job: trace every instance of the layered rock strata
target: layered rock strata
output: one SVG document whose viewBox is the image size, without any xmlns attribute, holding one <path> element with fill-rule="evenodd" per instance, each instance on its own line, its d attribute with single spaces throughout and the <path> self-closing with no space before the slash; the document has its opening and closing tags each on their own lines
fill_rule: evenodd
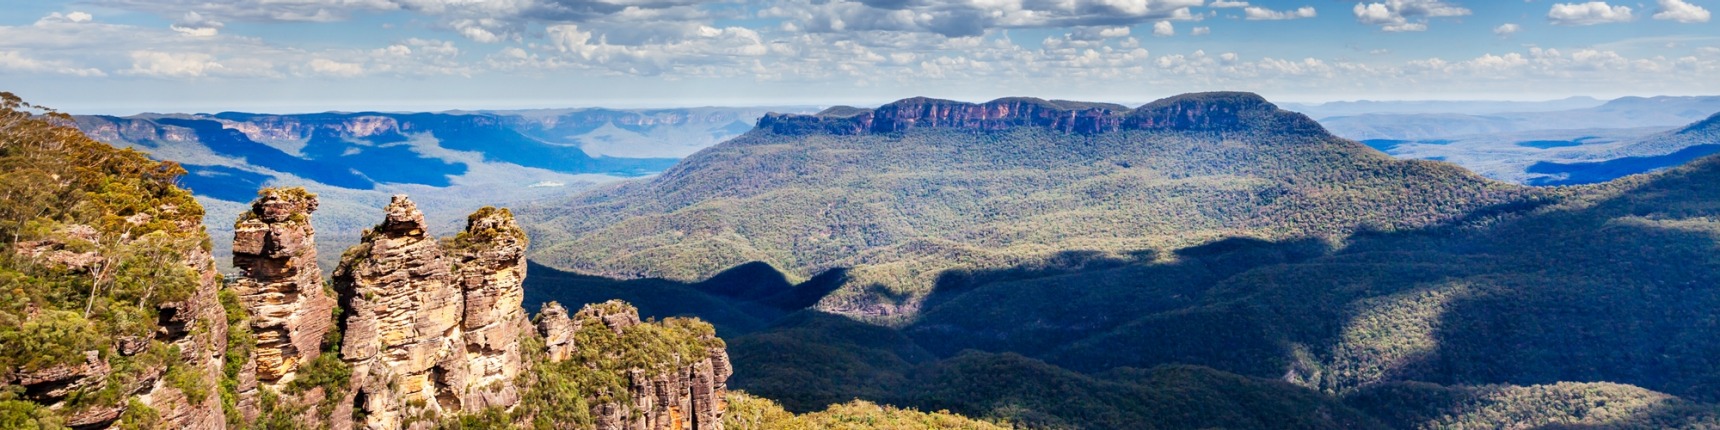
<svg viewBox="0 0 1720 430">
<path fill-rule="evenodd" d="M 520 336 L 531 332 L 523 307 L 527 238 L 507 209 L 484 208 L 469 217 L 465 231 L 448 242 L 454 265 L 454 280 L 462 291 L 464 301 L 461 327 L 465 333 L 465 350 L 471 373 L 463 406 L 467 410 L 513 405 L 520 399 L 514 383 L 519 374 L 521 358 Z"/>
<path fill-rule="evenodd" d="M 241 215 L 235 226 L 232 264 L 244 274 L 230 284 L 251 316 L 250 324 L 257 341 L 253 354 L 256 380 L 277 387 L 292 380 L 299 366 L 312 360 L 320 353 L 322 340 L 331 327 L 335 300 L 324 290 L 322 272 L 317 263 L 315 232 L 309 217 L 318 207 L 317 198 L 301 189 L 270 190 L 264 190 L 252 204 L 252 210 Z"/>
<path fill-rule="evenodd" d="M 486 210 L 471 217 L 467 233 L 449 242 L 449 250 L 428 234 L 422 214 L 406 196 L 396 196 L 388 207 L 385 221 L 365 234 L 363 242 L 345 252 L 333 280 L 345 312 L 342 359 L 351 364 L 354 392 L 349 395 L 359 428 L 382 429 L 403 428 L 415 415 L 446 415 L 492 406 L 509 406 L 519 397 L 512 378 L 519 373 L 520 360 L 517 339 L 527 327 L 521 309 L 524 237 L 506 211 Z"/>
</svg>

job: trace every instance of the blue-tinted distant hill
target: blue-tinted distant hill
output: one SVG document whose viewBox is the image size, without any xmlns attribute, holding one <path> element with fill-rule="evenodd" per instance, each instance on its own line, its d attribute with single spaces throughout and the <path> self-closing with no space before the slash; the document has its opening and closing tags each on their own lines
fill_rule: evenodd
<svg viewBox="0 0 1720 430">
<path fill-rule="evenodd" d="M 1385 139 L 1435 139 L 1453 136 L 1489 133 L 1505 133 L 1538 130 L 1561 130 L 1606 128 L 1675 127 L 1699 121 L 1720 110 L 1720 96 L 1678 97 L 1623 97 L 1598 106 L 1578 109 L 1527 111 L 1478 115 L 1453 112 L 1406 113 L 1372 113 L 1321 118 L 1320 122 L 1335 135 L 1356 140 Z"/>
</svg>

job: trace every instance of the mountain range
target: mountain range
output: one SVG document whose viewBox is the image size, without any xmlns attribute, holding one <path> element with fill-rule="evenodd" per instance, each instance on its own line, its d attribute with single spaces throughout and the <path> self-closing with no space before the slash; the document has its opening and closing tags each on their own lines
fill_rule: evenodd
<svg viewBox="0 0 1720 430">
<path fill-rule="evenodd" d="M 1708 310 L 1719 304 L 1720 266 L 1720 159 L 1705 156 L 1668 170 L 1575 187 L 1530 187 L 1489 180 L 1444 162 L 1393 159 L 1248 93 L 1208 93 L 1174 97 L 1133 109 L 1101 104 L 1012 99 L 977 104 L 914 98 L 872 109 L 833 108 L 817 115 L 772 115 L 747 134 L 693 155 L 655 178 L 622 182 L 522 210 L 537 241 L 526 303 L 626 298 L 648 316 L 696 315 L 713 323 L 737 359 L 734 386 L 800 411 L 855 397 L 1050 428 L 1392 428 L 1590 426 L 1637 428 L 1702 428 L 1720 421 L 1720 368 L 1711 363 L 1720 341 Z"/>
</svg>

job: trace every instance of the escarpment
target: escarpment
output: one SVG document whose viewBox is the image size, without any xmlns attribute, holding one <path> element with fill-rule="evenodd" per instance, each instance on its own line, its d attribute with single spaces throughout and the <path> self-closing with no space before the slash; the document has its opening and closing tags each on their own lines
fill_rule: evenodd
<svg viewBox="0 0 1720 430">
<path fill-rule="evenodd" d="M 619 300 L 585 306 L 571 315 L 557 302 L 546 303 L 538 316 L 537 327 L 547 347 L 544 373 L 566 372 L 607 373 L 623 380 L 625 394 L 610 401 L 593 403 L 591 412 L 594 428 L 601 430 L 659 430 L 722 429 L 727 379 L 733 374 L 724 344 L 716 337 L 708 324 L 684 319 L 672 319 L 650 323 L 641 322 L 637 309 Z M 667 354 L 640 356 L 636 351 L 659 351 Z"/>
<path fill-rule="evenodd" d="M 871 110 L 848 107 L 834 107 L 815 115 L 769 114 L 760 119 L 757 128 L 779 134 L 791 135 L 821 133 L 845 135 L 891 133 L 916 128 L 936 127 L 981 130 L 998 130 L 1026 126 L 1044 128 L 1066 133 L 1095 134 L 1127 130 L 1238 131 L 1254 128 L 1269 128 L 1276 131 L 1312 132 L 1323 129 L 1315 121 L 1300 114 L 1282 110 L 1254 93 L 1215 92 L 1182 95 L 1164 99 L 1133 109 L 1114 104 L 1028 98 L 1005 98 L 979 104 L 919 97 L 901 100 Z"/>
</svg>

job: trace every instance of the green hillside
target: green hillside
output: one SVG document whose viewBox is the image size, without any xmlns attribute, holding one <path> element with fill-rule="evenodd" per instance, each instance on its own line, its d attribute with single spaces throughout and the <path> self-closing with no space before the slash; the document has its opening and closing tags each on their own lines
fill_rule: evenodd
<svg viewBox="0 0 1720 430">
<path fill-rule="evenodd" d="M 847 282 L 819 303 L 821 309 L 895 324 L 910 320 L 945 275 L 1005 270 L 1064 271 L 1094 265 L 1151 262 L 1169 250 L 1229 237 L 1338 239 L 1358 229 L 1399 230 L 1438 224 L 1533 191 L 1484 180 L 1448 164 L 1396 160 L 1359 144 L 1330 136 L 1302 115 L 1280 110 L 1252 94 L 1215 93 L 1180 96 L 1110 116 L 1121 125 L 1113 132 L 1073 133 L 1046 127 L 917 127 L 899 131 L 839 134 L 793 121 L 851 121 L 845 117 L 767 117 L 777 123 L 695 154 L 655 179 L 615 186 L 528 211 L 528 219 L 538 220 L 536 262 L 565 270 L 619 278 L 655 277 L 694 282 L 745 262 L 764 261 L 800 281 L 834 268 L 847 268 Z M 878 109 L 881 115 L 936 101 L 912 99 Z M 1039 109 L 1087 105 L 1045 102 Z M 1111 112 L 1101 104 L 1084 112 Z M 1024 103 L 1010 98 L 993 103 Z"/>
</svg>

